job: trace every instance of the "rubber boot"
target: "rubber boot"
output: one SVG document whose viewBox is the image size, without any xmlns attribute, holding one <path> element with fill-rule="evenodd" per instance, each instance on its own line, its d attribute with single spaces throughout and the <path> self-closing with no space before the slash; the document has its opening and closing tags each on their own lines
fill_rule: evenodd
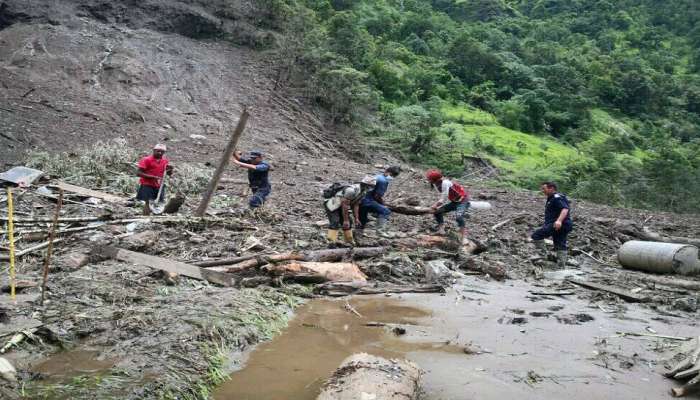
<svg viewBox="0 0 700 400">
<path fill-rule="evenodd" d="M 534 240 L 533 243 L 536 249 L 544 255 L 547 251 L 546 246 L 544 240 Z"/>
<path fill-rule="evenodd" d="M 387 219 L 384 217 L 379 217 L 376 221 L 376 231 L 379 236 L 384 237 L 386 236 L 386 229 Z"/>
<path fill-rule="evenodd" d="M 327 239 L 330 245 L 331 244 L 336 244 L 338 241 L 338 237 L 339 231 L 336 229 L 329 229 L 327 232 Z"/>
<path fill-rule="evenodd" d="M 347 244 L 351 246 L 354 246 L 355 242 L 354 241 L 353 232 L 350 228 L 349 230 L 345 230 L 343 231 L 344 239 Z"/>
<path fill-rule="evenodd" d="M 557 250 L 557 267 L 560 269 L 566 269 L 566 265 L 568 257 L 568 253 L 567 250 Z"/>
</svg>

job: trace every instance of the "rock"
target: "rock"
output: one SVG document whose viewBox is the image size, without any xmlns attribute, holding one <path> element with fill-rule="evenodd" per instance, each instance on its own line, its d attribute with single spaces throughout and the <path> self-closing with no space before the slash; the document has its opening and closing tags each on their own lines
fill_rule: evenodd
<svg viewBox="0 0 700 400">
<path fill-rule="evenodd" d="M 243 250 L 241 251 L 260 251 L 265 249 L 266 248 L 260 240 L 255 237 L 256 236 L 250 235 L 246 240 L 243 245 Z"/>
<path fill-rule="evenodd" d="M 0 377 L 9 382 L 16 382 L 16 375 L 17 373 L 14 367 L 8 360 L 3 357 L 0 357 Z"/>
<path fill-rule="evenodd" d="M 457 277 L 462 274 L 456 273 L 447 267 L 447 260 L 432 260 L 424 264 L 425 279 L 427 283 L 439 283 L 444 280 L 448 279 L 452 279 Z"/>
<path fill-rule="evenodd" d="M 203 135 L 193 134 L 189 136 L 189 137 L 194 140 L 203 140 L 207 138 Z"/>
<path fill-rule="evenodd" d="M 201 236 L 197 235 L 191 235 L 188 240 L 190 240 L 188 241 L 195 244 L 199 244 L 207 242 L 207 239 Z"/>
<path fill-rule="evenodd" d="M 81 253 L 76 252 L 70 253 L 65 255 L 61 257 L 60 262 L 68 268 L 72 270 L 80 269 L 89 263 L 90 259 L 88 255 Z"/>
<path fill-rule="evenodd" d="M 126 237 L 123 241 L 123 245 L 126 249 L 134 251 L 142 251 L 148 249 L 153 246 L 158 242 L 158 234 L 153 231 L 145 231 Z"/>
</svg>

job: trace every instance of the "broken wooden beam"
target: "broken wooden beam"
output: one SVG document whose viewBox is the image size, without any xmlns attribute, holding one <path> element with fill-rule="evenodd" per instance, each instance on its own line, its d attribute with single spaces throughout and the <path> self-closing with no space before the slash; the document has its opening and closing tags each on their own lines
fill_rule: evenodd
<svg viewBox="0 0 700 400">
<path fill-rule="evenodd" d="M 21 257 L 27 254 L 29 254 L 35 251 L 43 249 L 49 246 L 50 242 L 47 241 L 32 247 L 23 250 L 15 253 L 15 257 Z M 9 261 L 10 257 L 4 255 L 0 255 L 0 261 Z M 58 243 L 64 240 L 59 238 L 60 239 L 57 239 L 53 240 L 53 244 Z"/>
<path fill-rule="evenodd" d="M 387 204 L 386 206 L 393 212 L 398 214 L 409 215 L 413 216 L 420 215 L 433 214 L 434 210 L 432 208 L 428 207 L 415 206 L 403 205 Z"/>
<path fill-rule="evenodd" d="M 75 193 L 82 196 L 98 198 L 105 201 L 112 203 L 125 203 L 127 199 L 122 197 L 107 193 L 85 188 L 79 186 L 73 185 L 60 181 L 59 181 L 54 184 L 49 186 L 57 187 L 65 191 Z"/>
<path fill-rule="evenodd" d="M 367 277 L 359 268 L 356 264 L 345 262 L 293 262 L 285 264 L 271 265 L 264 267 L 273 277 L 280 277 L 286 280 L 320 283 L 328 281 L 366 281 Z"/>
<path fill-rule="evenodd" d="M 235 282 L 234 277 L 229 274 L 205 269 L 192 265 L 176 261 L 110 246 L 103 246 L 95 249 L 93 251 L 103 257 L 145 266 L 163 271 L 176 273 L 193 279 L 202 280 L 228 287 L 233 286 Z"/>
<path fill-rule="evenodd" d="M 584 281 L 576 279 L 567 279 L 566 281 L 576 285 L 584 287 L 590 289 L 602 291 L 613 294 L 629 302 L 650 302 L 650 297 L 638 295 L 617 287 L 607 285 Z"/>
</svg>

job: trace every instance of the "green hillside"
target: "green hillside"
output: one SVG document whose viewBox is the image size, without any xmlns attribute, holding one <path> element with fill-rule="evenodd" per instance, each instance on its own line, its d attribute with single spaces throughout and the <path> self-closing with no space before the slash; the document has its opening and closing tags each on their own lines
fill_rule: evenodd
<svg viewBox="0 0 700 400">
<path fill-rule="evenodd" d="M 567 191 L 581 197 L 620 205 L 700 212 L 700 158 L 700 56 L 700 4 L 693 0 L 664 1 L 654 0 L 354 0 L 267 0 L 271 13 L 266 23 L 283 33 L 277 40 L 281 82 L 329 109 L 338 122 L 349 123 L 366 132 L 369 141 L 402 150 L 408 158 L 447 169 L 457 175 L 466 174 L 463 154 L 487 157 L 500 169 L 499 180 L 530 188 L 540 179 L 557 179 Z"/>
</svg>

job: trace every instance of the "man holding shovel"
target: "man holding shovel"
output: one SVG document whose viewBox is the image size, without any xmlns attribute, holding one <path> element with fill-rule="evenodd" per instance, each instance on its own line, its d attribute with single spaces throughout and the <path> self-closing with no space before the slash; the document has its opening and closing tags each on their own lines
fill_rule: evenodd
<svg viewBox="0 0 700 400">
<path fill-rule="evenodd" d="M 167 149 L 164 144 L 156 144 L 151 155 L 144 157 L 139 161 L 137 174 L 140 178 L 140 185 L 137 194 L 137 199 L 144 202 L 144 207 L 143 211 L 144 215 L 151 215 L 151 201 L 163 201 L 165 197 L 165 191 L 164 182 L 165 174 L 172 175 L 173 169 L 168 160 L 164 155 Z"/>
</svg>

